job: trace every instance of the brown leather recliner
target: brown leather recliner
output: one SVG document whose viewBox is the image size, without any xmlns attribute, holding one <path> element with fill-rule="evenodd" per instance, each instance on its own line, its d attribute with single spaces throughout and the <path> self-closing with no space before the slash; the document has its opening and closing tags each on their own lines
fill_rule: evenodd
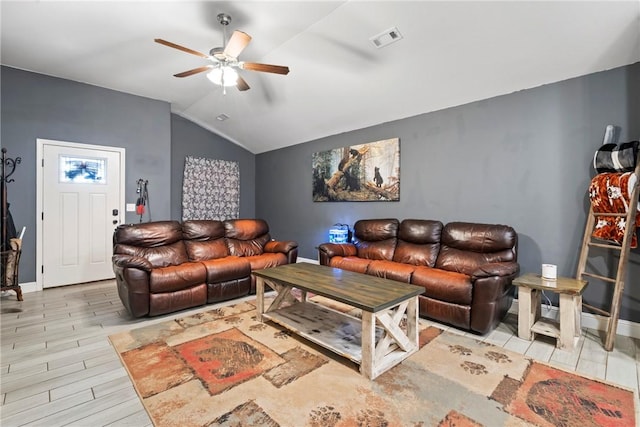
<svg viewBox="0 0 640 427">
<path fill-rule="evenodd" d="M 419 297 L 420 315 L 464 329 L 483 334 L 495 328 L 508 310 L 513 300 L 512 281 L 520 271 L 517 261 L 517 234 L 511 226 L 455 222 L 444 225 L 440 221 L 407 219 L 400 223 L 397 219 L 358 220 L 354 226 L 354 243 L 340 244 L 325 243 L 318 246 L 320 264 L 359 272 L 422 286 L 426 290 Z"/>
<path fill-rule="evenodd" d="M 135 317 L 159 315 L 201 305 L 237 298 L 255 292 L 255 283 L 251 275 L 252 270 L 297 262 L 297 243 L 292 241 L 276 241 L 271 239 L 267 223 L 259 219 L 241 219 L 223 221 L 207 220 L 192 220 L 181 223 L 177 221 L 160 221 L 119 226 L 114 234 L 113 268 L 115 272 L 119 295 L 125 307 Z"/>
</svg>

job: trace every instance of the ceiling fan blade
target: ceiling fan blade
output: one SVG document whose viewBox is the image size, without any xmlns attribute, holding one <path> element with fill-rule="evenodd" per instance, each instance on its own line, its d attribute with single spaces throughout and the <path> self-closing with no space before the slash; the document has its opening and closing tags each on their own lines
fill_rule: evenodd
<svg viewBox="0 0 640 427">
<path fill-rule="evenodd" d="M 226 55 L 235 58 L 237 58 L 251 40 L 251 36 L 241 31 L 233 31 L 233 33 L 223 52 Z"/>
<path fill-rule="evenodd" d="M 240 76 L 238 76 L 238 78 L 236 82 L 236 85 L 239 91 L 245 91 L 250 89 L 250 88 L 246 81 Z"/>
<path fill-rule="evenodd" d="M 206 71 L 213 68 L 213 66 L 211 65 L 207 65 L 179 73 L 173 75 L 176 77 L 185 77 L 189 76 Z"/>
<path fill-rule="evenodd" d="M 273 65 L 249 62 L 244 62 L 240 64 L 242 68 L 248 70 L 255 71 L 272 73 L 286 75 L 289 73 L 289 68 L 286 66 Z"/>
<path fill-rule="evenodd" d="M 180 50 L 184 52 L 205 58 L 209 58 L 209 55 L 190 49 L 162 39 L 157 38 L 153 40 L 157 43 L 170 47 Z"/>
</svg>

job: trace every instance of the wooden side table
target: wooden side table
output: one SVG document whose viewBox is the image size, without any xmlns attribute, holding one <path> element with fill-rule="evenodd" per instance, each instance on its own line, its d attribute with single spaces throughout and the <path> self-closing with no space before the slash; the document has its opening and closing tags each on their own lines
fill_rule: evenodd
<svg viewBox="0 0 640 427">
<path fill-rule="evenodd" d="M 539 275 L 529 273 L 513 280 L 513 284 L 519 287 L 518 292 L 519 307 L 518 312 L 518 337 L 532 341 L 536 333 L 556 338 L 558 349 L 572 350 L 577 342 L 581 332 L 582 294 L 588 283 L 587 281 L 570 278 L 559 277 L 555 280 L 544 279 Z M 559 294 L 559 308 L 560 318 L 559 323 L 552 319 L 541 317 L 541 299 L 542 291 L 547 291 Z"/>
</svg>

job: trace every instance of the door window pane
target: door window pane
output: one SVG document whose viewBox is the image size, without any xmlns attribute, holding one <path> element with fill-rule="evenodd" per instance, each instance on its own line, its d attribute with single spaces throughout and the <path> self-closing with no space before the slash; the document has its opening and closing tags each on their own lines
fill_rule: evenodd
<svg viewBox="0 0 640 427">
<path fill-rule="evenodd" d="M 106 184 L 106 158 L 91 158 L 71 156 L 65 156 L 63 155 L 59 157 L 59 181 L 62 183 L 83 183 Z"/>
</svg>

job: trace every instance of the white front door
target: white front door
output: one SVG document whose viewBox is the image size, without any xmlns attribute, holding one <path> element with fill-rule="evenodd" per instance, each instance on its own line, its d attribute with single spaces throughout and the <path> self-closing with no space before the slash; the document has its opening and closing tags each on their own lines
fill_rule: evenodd
<svg viewBox="0 0 640 427">
<path fill-rule="evenodd" d="M 43 288 L 114 278 L 111 259 L 113 231 L 124 214 L 122 210 L 123 200 L 120 170 L 124 168 L 124 149 L 104 147 L 98 149 L 85 145 L 38 140 L 42 143 L 42 211 L 41 243 L 42 253 L 41 275 Z"/>
</svg>

